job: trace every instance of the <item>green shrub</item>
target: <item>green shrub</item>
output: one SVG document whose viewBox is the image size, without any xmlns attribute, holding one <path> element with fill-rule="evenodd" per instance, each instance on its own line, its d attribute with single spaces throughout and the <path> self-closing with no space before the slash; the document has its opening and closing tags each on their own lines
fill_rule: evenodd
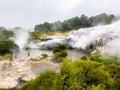
<svg viewBox="0 0 120 90">
<path fill-rule="evenodd" d="M 100 52 L 97 52 L 93 54 L 90 56 L 90 59 L 98 62 L 102 62 L 106 64 L 110 64 L 114 63 L 115 64 L 119 64 L 120 66 L 120 61 L 118 57 L 114 56 L 110 56 L 101 54 Z"/>
<path fill-rule="evenodd" d="M 100 85 L 94 86 L 96 85 L 92 85 L 92 86 L 87 88 L 87 90 L 106 90 L 104 85 L 98 84 Z"/>
<path fill-rule="evenodd" d="M 58 47 L 53 49 L 53 51 L 54 61 L 59 62 L 60 62 L 68 55 L 67 52 L 67 48 L 65 44 L 59 44 Z"/>
<path fill-rule="evenodd" d="M 91 53 L 90 59 L 93 60 L 98 60 L 98 58 L 102 56 L 100 52 L 96 52 L 92 54 Z"/>
<path fill-rule="evenodd" d="M 4 58 L 12 58 L 12 54 L 10 53 L 6 53 L 4 56 Z"/>
<path fill-rule="evenodd" d="M 57 79 L 57 73 L 55 71 L 49 70 L 37 76 L 36 79 L 32 80 L 26 84 L 25 83 L 21 89 L 22 90 L 56 90 L 54 89 L 55 81 L 56 77 Z"/>
<path fill-rule="evenodd" d="M 47 57 L 49 56 L 45 53 L 41 54 L 42 57 Z"/>
<path fill-rule="evenodd" d="M 107 71 L 108 71 L 111 77 L 114 78 L 115 82 L 113 87 L 114 87 L 115 90 L 120 90 L 120 66 L 114 64 L 110 64 L 106 66 L 105 69 Z"/>
<path fill-rule="evenodd" d="M 64 59 L 60 66 L 60 72 L 48 71 L 45 72 L 39 75 L 33 80 L 30 81 L 21 88 L 21 90 L 119 90 L 120 88 L 120 66 L 113 64 L 110 65 L 99 62 L 87 60 L 77 60 L 73 61 L 73 62 L 66 58 L 67 59 Z"/>
<path fill-rule="evenodd" d="M 83 60 L 87 60 L 87 57 L 85 56 L 83 56 L 79 59 Z"/>
<path fill-rule="evenodd" d="M 5 54 L 0 56 L 0 60 L 4 60 L 9 59 L 11 60 L 12 58 L 12 54 L 10 53 L 5 53 Z"/>
<path fill-rule="evenodd" d="M 19 47 L 11 40 L 3 39 L 2 41 L 0 38 L 0 54 L 3 54 L 8 53 L 13 49 L 15 49 Z"/>
<path fill-rule="evenodd" d="M 2 56 L 0 56 L 0 60 L 3 60 L 5 58 Z"/>
<path fill-rule="evenodd" d="M 64 44 L 60 43 L 58 46 L 59 49 L 62 50 L 66 50 L 67 48 L 68 47 Z"/>
</svg>

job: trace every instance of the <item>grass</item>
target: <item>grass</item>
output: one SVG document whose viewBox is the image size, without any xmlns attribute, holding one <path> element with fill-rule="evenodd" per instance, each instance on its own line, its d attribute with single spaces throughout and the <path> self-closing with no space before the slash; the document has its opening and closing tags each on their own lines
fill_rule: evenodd
<svg viewBox="0 0 120 90">
<path fill-rule="evenodd" d="M 12 88 L 4 89 L 6 88 L 1 88 L 0 90 L 19 90 L 16 88 Z"/>
<path fill-rule="evenodd" d="M 0 60 L 12 59 L 10 58 L 12 58 L 12 54 L 8 53 L 7 53 L 3 55 L 0 55 Z"/>
<path fill-rule="evenodd" d="M 47 35 L 50 35 L 48 36 L 53 35 L 60 34 L 64 35 L 70 33 L 68 32 L 60 32 L 56 31 L 58 32 L 31 32 L 31 35 L 33 39 L 39 39 L 40 40 L 44 38 L 41 38 Z"/>
</svg>

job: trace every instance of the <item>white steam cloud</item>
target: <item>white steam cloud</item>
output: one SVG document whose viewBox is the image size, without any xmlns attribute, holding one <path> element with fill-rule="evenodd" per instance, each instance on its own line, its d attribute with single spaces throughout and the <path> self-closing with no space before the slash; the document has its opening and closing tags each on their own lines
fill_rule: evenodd
<svg viewBox="0 0 120 90">
<path fill-rule="evenodd" d="M 15 42 L 19 47 L 20 49 L 24 48 L 24 47 L 27 43 L 28 45 L 29 33 L 31 31 L 20 28 L 17 28 L 19 29 L 15 29 L 13 30 L 14 34 L 13 41 L 15 41 Z"/>
<path fill-rule="evenodd" d="M 109 25 L 102 26 L 98 26 L 90 28 L 80 29 L 81 30 L 71 32 L 69 36 L 70 40 L 70 45 L 74 47 L 75 48 L 82 49 L 86 49 L 92 44 L 95 48 L 100 45 L 104 48 L 103 52 L 111 55 L 115 55 L 120 56 L 120 21 L 117 22 Z"/>
</svg>

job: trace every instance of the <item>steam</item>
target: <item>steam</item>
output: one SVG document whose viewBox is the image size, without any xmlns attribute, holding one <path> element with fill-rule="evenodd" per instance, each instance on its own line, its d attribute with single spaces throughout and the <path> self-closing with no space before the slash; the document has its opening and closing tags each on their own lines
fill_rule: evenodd
<svg viewBox="0 0 120 90">
<path fill-rule="evenodd" d="M 120 21 L 116 22 L 112 24 L 103 26 L 98 26 L 89 28 L 79 29 L 80 30 L 70 32 L 68 36 L 67 35 L 63 37 L 62 35 L 62 37 L 58 35 L 51 37 L 47 37 L 53 39 L 48 41 L 42 42 L 41 42 L 34 44 L 35 43 L 31 44 L 30 43 L 31 47 L 35 48 L 46 49 L 50 49 L 56 47 L 60 43 L 64 43 L 69 46 L 73 48 L 80 49 L 90 49 L 92 47 L 94 49 L 100 49 L 102 46 L 102 52 L 110 55 L 115 55 L 120 56 Z M 14 40 L 16 44 L 18 44 L 20 48 L 24 48 L 24 46 L 28 44 L 29 34 L 30 30 L 24 29 L 18 28 L 20 29 L 15 29 L 13 30 L 15 35 L 14 34 L 13 40 Z"/>
<path fill-rule="evenodd" d="M 69 36 L 70 40 L 69 44 L 73 47 L 79 49 L 85 49 L 90 48 L 91 44 L 93 48 L 102 47 L 104 48 L 103 52 L 108 54 L 120 56 L 120 21 L 117 22 L 109 25 L 103 26 L 98 26 L 89 28 L 81 29 L 77 30 L 79 31 L 75 31 L 71 32 Z"/>
<path fill-rule="evenodd" d="M 50 49 L 56 47 L 59 43 L 63 43 L 69 46 L 70 47 L 78 49 L 84 49 L 82 50 L 86 49 L 86 50 L 90 49 L 94 50 L 96 49 L 101 51 L 106 54 L 113 55 L 115 55 L 120 56 L 120 21 L 116 22 L 115 22 L 112 24 L 103 26 L 99 26 L 88 28 L 78 29 L 80 30 L 70 32 L 69 35 L 61 39 L 60 37 L 59 39 L 59 35 L 55 35 L 58 37 L 52 38 L 53 39 L 45 42 L 43 42 L 37 43 L 37 46 L 41 49 Z"/>
<path fill-rule="evenodd" d="M 14 32 L 14 36 L 13 39 L 17 45 L 18 45 L 20 49 L 24 48 L 27 43 L 28 45 L 29 33 L 30 31 L 26 29 L 27 30 L 20 28 L 16 28 L 12 31 Z"/>
</svg>

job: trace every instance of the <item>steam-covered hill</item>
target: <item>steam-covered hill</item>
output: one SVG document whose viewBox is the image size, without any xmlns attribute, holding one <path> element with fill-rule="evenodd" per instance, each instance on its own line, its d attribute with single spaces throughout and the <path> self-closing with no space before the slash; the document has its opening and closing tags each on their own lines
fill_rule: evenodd
<svg viewBox="0 0 120 90">
<path fill-rule="evenodd" d="M 109 24 L 116 19 L 116 18 L 117 17 L 112 14 L 108 15 L 110 14 L 102 13 L 102 14 L 94 16 L 88 17 L 84 15 L 81 15 L 79 18 L 78 16 L 71 18 L 67 20 L 62 21 L 64 22 L 58 21 L 53 23 L 45 22 L 46 23 L 36 25 L 34 29 L 36 33 L 37 32 L 44 32 L 59 31 L 68 31 L 76 29 L 75 30 L 82 28 L 90 27 L 95 26 L 99 24 L 104 24 L 102 25 Z"/>
<path fill-rule="evenodd" d="M 64 39 L 59 38 L 59 34 L 56 39 L 49 40 L 44 42 L 37 43 L 38 47 L 41 49 L 50 49 L 56 47 L 59 43 L 63 43 L 67 45 L 69 47 L 71 47 L 77 49 L 88 50 L 93 49 L 91 50 L 96 50 L 96 49 L 101 51 L 107 54 L 120 56 L 120 35 L 119 37 L 120 33 L 120 21 L 114 23 L 113 24 L 101 26 L 92 27 L 88 28 L 78 29 L 80 30 L 70 32 Z"/>
<path fill-rule="evenodd" d="M 79 17 L 72 18 L 62 22 L 61 25 L 55 22 L 56 23 L 46 23 L 35 26 L 35 31 L 32 33 L 37 34 L 38 34 L 42 32 L 62 31 L 77 29 L 79 30 L 72 31 L 66 35 L 62 35 L 62 37 L 61 39 L 61 35 L 55 35 L 51 37 L 47 36 L 47 35 L 44 37 L 49 37 L 48 39 L 49 39 L 48 41 L 44 41 L 36 43 L 30 43 L 31 41 L 29 42 L 30 37 L 29 33 L 31 32 L 33 32 L 28 29 L 22 29 L 20 28 L 16 29 L 16 28 L 12 30 L 14 33 L 14 35 L 12 39 L 20 48 L 22 48 L 26 47 L 26 45 L 30 47 L 31 48 L 47 49 L 51 49 L 58 46 L 59 43 L 63 43 L 67 45 L 68 47 L 68 48 L 85 49 L 94 49 L 92 50 L 99 48 L 99 47 L 103 47 L 105 53 L 106 52 L 111 54 L 115 54 L 115 55 L 120 53 L 119 51 L 120 50 L 113 47 L 118 47 L 119 49 L 119 44 L 115 42 L 119 42 L 119 37 L 120 31 L 119 24 L 120 21 L 116 22 L 118 23 L 111 24 L 110 23 L 116 19 L 117 18 L 113 15 L 108 15 L 104 13 L 93 17 L 89 17 L 89 19 L 87 16 L 83 15 L 79 18 Z M 100 23 L 105 24 L 110 24 L 110 25 L 96 26 L 94 26 Z M 81 28 L 79 29 L 77 28 Z M 110 50 L 111 48 L 111 52 Z M 53 38 L 54 37 L 56 38 Z M 115 50 L 112 50 L 113 49 Z"/>
</svg>

